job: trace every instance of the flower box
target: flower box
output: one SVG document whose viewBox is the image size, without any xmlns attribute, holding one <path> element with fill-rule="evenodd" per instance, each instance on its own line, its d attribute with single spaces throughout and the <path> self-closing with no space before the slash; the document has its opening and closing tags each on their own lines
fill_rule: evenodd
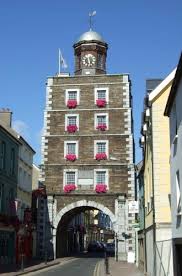
<svg viewBox="0 0 182 276">
<path fill-rule="evenodd" d="M 106 105 L 106 100 L 104 99 L 99 99 L 96 101 L 96 105 L 99 107 L 105 107 Z"/>
<path fill-rule="evenodd" d="M 103 184 L 97 184 L 95 188 L 95 191 L 98 193 L 105 193 L 107 190 L 107 185 Z"/>
<path fill-rule="evenodd" d="M 76 125 L 69 125 L 67 126 L 67 130 L 69 133 L 73 133 L 76 132 L 78 128 L 77 127 Z"/>
<path fill-rule="evenodd" d="M 97 153 L 95 157 L 97 161 L 98 160 L 106 160 L 107 158 L 107 157 L 106 153 Z"/>
<path fill-rule="evenodd" d="M 71 108 L 75 108 L 77 105 L 77 100 L 68 100 L 67 103 L 67 107 L 71 109 Z"/>
<path fill-rule="evenodd" d="M 66 157 L 67 160 L 71 161 L 75 161 L 76 159 L 76 155 L 74 154 L 67 154 Z"/>
<path fill-rule="evenodd" d="M 75 190 L 76 189 L 76 185 L 74 184 L 68 184 L 64 186 L 64 192 L 67 193 L 68 193 Z"/>
<path fill-rule="evenodd" d="M 105 131 L 107 128 L 106 124 L 98 124 L 97 129 L 103 131 Z"/>
</svg>

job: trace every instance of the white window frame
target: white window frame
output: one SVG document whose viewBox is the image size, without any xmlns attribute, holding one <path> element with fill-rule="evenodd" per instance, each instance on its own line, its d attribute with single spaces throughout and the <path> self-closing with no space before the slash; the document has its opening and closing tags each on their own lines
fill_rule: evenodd
<svg viewBox="0 0 182 276">
<path fill-rule="evenodd" d="M 97 117 L 100 116 L 106 116 L 106 126 L 107 126 L 106 130 L 110 129 L 109 128 L 109 114 L 107 113 L 95 113 L 94 116 L 94 129 L 97 130 L 97 124 L 98 126 L 97 121 Z"/>
<path fill-rule="evenodd" d="M 102 87 L 104 88 L 100 87 L 98 88 L 93 89 L 95 90 L 95 94 L 94 92 L 95 96 L 95 105 L 97 100 L 98 100 L 98 93 L 96 93 L 100 90 L 106 90 L 106 102 L 108 105 L 109 99 L 109 88 L 107 87 Z"/>
<path fill-rule="evenodd" d="M 75 143 L 76 145 L 75 151 L 76 153 L 76 158 L 78 158 L 78 141 L 73 140 L 75 141 L 69 140 L 68 141 L 64 141 L 64 159 L 66 159 L 67 149 L 67 145 L 70 143 Z"/>
<path fill-rule="evenodd" d="M 75 172 L 75 185 L 77 188 L 78 180 L 78 170 L 76 169 L 65 169 L 63 172 L 63 190 L 64 188 L 67 184 L 66 183 L 66 173 L 69 172 Z"/>
<path fill-rule="evenodd" d="M 65 94 L 65 105 L 67 105 L 67 102 L 69 98 L 68 95 L 70 91 L 76 91 L 77 93 L 77 100 L 76 98 L 77 102 L 77 105 L 81 104 L 80 103 L 80 89 L 76 88 L 71 88 L 73 89 L 69 88 L 71 89 L 66 89 Z"/>
<path fill-rule="evenodd" d="M 75 116 L 76 118 L 76 122 L 77 130 L 79 130 L 79 114 L 69 113 L 70 114 L 65 114 L 65 131 L 67 131 L 67 125 L 68 127 L 67 121 L 68 123 L 68 117 L 70 117 Z"/>
<path fill-rule="evenodd" d="M 94 189 L 96 187 L 97 181 L 97 172 L 106 172 L 106 178 L 105 185 L 107 186 L 107 190 L 109 190 L 109 170 L 107 169 L 94 169 Z"/>
<path fill-rule="evenodd" d="M 107 140 L 94 140 L 94 160 L 97 153 L 97 143 L 106 143 L 106 152 L 105 152 L 107 156 L 107 159 L 109 159 L 109 141 Z"/>
</svg>

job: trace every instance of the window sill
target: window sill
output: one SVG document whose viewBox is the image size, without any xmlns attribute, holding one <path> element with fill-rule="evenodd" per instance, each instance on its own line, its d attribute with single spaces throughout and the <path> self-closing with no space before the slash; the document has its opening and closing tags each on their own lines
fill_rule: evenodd
<svg viewBox="0 0 182 276">
<path fill-rule="evenodd" d="M 179 212 L 179 214 L 178 212 L 176 216 L 182 216 L 182 212 Z"/>
</svg>

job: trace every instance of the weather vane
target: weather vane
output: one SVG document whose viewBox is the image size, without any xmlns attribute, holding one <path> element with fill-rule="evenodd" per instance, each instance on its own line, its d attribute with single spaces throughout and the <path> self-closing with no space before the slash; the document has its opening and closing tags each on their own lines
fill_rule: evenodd
<svg viewBox="0 0 182 276">
<path fill-rule="evenodd" d="M 90 32 L 92 29 L 93 23 L 92 19 L 94 15 L 95 16 L 96 15 L 96 11 L 92 11 L 94 12 L 90 12 L 89 15 L 89 22 Z"/>
</svg>

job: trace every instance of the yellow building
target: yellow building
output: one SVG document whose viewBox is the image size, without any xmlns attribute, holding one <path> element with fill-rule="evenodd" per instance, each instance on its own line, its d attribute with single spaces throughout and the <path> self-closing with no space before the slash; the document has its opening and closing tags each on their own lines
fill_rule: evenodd
<svg viewBox="0 0 182 276">
<path fill-rule="evenodd" d="M 170 195 L 170 166 L 169 162 L 170 154 L 169 127 L 169 122 L 168 118 L 164 117 L 164 111 L 175 73 L 175 69 L 153 90 L 149 92 L 145 100 L 145 106 L 143 116 L 142 134 L 141 141 L 143 141 L 144 173 L 145 216 L 145 228 L 146 250 L 146 265 L 147 275 L 153 276 L 158 275 L 173 275 L 172 266 L 172 262 L 171 227 Z"/>
</svg>

